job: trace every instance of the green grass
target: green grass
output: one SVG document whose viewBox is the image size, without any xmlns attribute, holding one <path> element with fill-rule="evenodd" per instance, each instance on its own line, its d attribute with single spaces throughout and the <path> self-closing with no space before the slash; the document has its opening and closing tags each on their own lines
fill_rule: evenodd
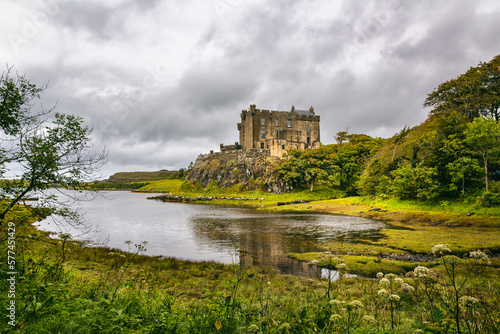
<svg viewBox="0 0 500 334">
<path fill-rule="evenodd" d="M 339 262 L 345 262 L 349 273 L 360 275 L 354 278 L 343 278 L 335 282 L 284 275 L 274 269 L 263 267 L 243 267 L 209 262 L 198 263 L 158 257 L 149 257 L 103 248 L 87 248 L 76 242 L 67 243 L 63 262 L 62 244 L 48 238 L 46 233 L 34 230 L 25 220 L 30 215 L 20 207 L 8 218 L 16 220 L 16 254 L 19 277 L 16 288 L 16 330 L 20 333 L 308 333 L 318 332 L 339 333 L 416 333 L 418 328 L 428 333 L 456 333 L 453 286 L 441 259 L 423 263 L 391 260 L 390 254 L 406 255 L 416 253 L 429 254 L 433 244 L 446 243 L 457 256 L 476 249 L 500 252 L 498 208 L 475 210 L 475 215 L 468 217 L 471 207 L 462 203 L 428 204 L 392 200 L 380 201 L 357 197 L 346 198 L 332 190 L 317 188 L 318 192 L 300 191 L 277 195 L 259 191 L 244 191 L 238 187 L 223 189 L 213 185 L 207 189 L 177 179 L 153 181 L 140 190 L 155 192 L 170 192 L 176 195 L 267 198 L 261 202 L 214 201 L 210 203 L 241 205 L 258 205 L 260 210 L 300 212 L 324 212 L 378 219 L 388 223 L 387 228 L 381 229 L 379 239 L 332 241 L 321 245 L 325 252 L 319 252 L 289 255 L 304 261 L 318 261 L 320 265 L 334 269 Z M 464 306 L 460 306 L 459 322 L 463 333 L 473 333 L 473 328 L 482 333 L 498 333 L 500 328 L 500 312 L 496 306 L 500 303 L 500 258 L 491 258 L 491 264 L 472 267 L 473 260 L 458 262 L 455 277 L 460 281 L 467 279 L 458 297 L 472 297 L 478 300 L 472 313 Z M 410 293 L 394 289 L 400 300 L 396 307 L 378 294 L 381 287 L 374 277 L 379 272 L 397 274 L 416 290 Z M 417 266 L 426 266 L 434 271 L 431 292 L 422 290 L 430 281 L 403 276 Z M 7 247 L 4 239 L 0 254 L 0 290 L 7 291 Z M 311 203 L 281 206 L 275 203 L 309 199 Z M 4 320 L 0 325 L 1 332 L 9 332 L 13 329 Z M 354 310 L 347 305 L 355 299 L 364 305 Z M 0 294 L 0 305 L 8 305 L 7 294 Z M 388 212 L 367 211 L 377 206 Z M 465 276 L 469 268 L 473 268 L 471 277 Z"/>
<path fill-rule="evenodd" d="M 132 182 L 147 182 L 157 180 L 161 180 L 170 178 L 176 176 L 180 172 L 176 171 L 160 170 L 162 171 L 150 172 L 121 172 L 113 174 L 108 180 L 110 182 L 125 182 L 123 183 Z"/>
<path fill-rule="evenodd" d="M 215 185 L 208 185 L 205 189 L 198 184 L 193 185 L 189 182 L 178 180 L 161 180 L 159 181 L 153 181 L 138 190 L 145 191 L 163 193 L 172 193 L 173 195 L 194 197 L 199 196 L 205 196 L 257 198 L 263 198 L 266 199 L 257 203 L 246 202 L 250 206 L 274 206 L 279 202 L 288 202 L 297 200 L 316 201 L 326 198 L 335 198 L 344 196 L 344 193 L 331 189 L 319 187 L 313 193 L 307 190 L 293 191 L 289 193 L 275 194 L 260 190 L 246 190 L 237 185 L 232 187 L 226 188 L 219 187 Z M 238 201 L 224 200 L 212 201 L 206 203 L 219 204 L 238 204 Z"/>
<path fill-rule="evenodd" d="M 62 253 L 62 243 L 48 238 L 46 233 L 37 231 L 27 222 L 16 220 L 16 270 L 19 274 L 16 289 L 16 332 L 21 333 L 300 333 L 324 332 L 329 333 L 414 333 L 417 328 L 432 333 L 455 333 L 454 315 L 447 305 L 453 306 L 453 289 L 440 259 L 425 263 L 413 263 L 390 260 L 379 256 L 394 250 L 388 246 L 333 242 L 324 245 L 326 249 L 339 253 L 339 259 L 347 264 L 348 272 L 373 278 L 378 272 L 395 273 L 414 288 L 414 292 L 405 292 L 394 288 L 392 292 L 401 298 L 396 308 L 377 293 L 381 287 L 377 280 L 360 277 L 342 279 L 329 283 L 323 279 L 312 279 L 280 274 L 277 270 L 265 267 L 244 267 L 207 262 L 198 263 L 158 257 L 149 257 L 134 254 L 135 248 L 132 242 L 131 253 L 103 248 L 87 248 L 76 242 L 66 242 L 64 257 Z M 498 333 L 500 312 L 496 306 L 500 301 L 500 259 L 495 258 L 490 266 L 480 266 L 474 269 L 459 296 L 470 296 L 477 299 L 473 318 L 468 317 L 467 309 L 463 308 L 459 318 L 463 333 L 469 333 L 466 326 L 476 326 L 481 333 Z M 418 265 L 425 265 L 437 273 L 434 289 L 430 295 L 425 294 L 419 279 L 403 277 L 405 273 L 413 269 Z M 8 282 L 5 240 L 0 251 L 0 289 L 7 292 Z M 316 259 L 326 267 L 332 267 L 333 254 L 323 253 L 294 254 L 306 262 Z M 457 265 L 456 277 L 463 280 L 471 260 Z M 357 206 L 342 200 L 332 202 L 340 208 L 350 208 Z M 13 332 L 5 320 L 0 325 L 1 332 Z M 9 301 L 7 294 L 0 294 L 0 305 L 7 305 Z M 355 302 L 363 306 L 353 309 L 348 306 Z M 428 312 L 430 305 L 434 308 L 434 313 Z M 395 231 L 412 231 L 406 228 Z"/>
<path fill-rule="evenodd" d="M 428 203 L 408 200 L 388 199 L 381 200 L 381 199 L 362 198 L 360 203 L 376 206 L 393 210 L 429 212 L 441 212 L 458 215 L 466 215 L 469 213 L 474 213 L 475 215 L 486 216 L 493 216 L 500 217 L 500 207 L 483 207 L 479 206 L 474 203 L 466 202 L 458 200 L 440 200 L 442 201 Z"/>
</svg>

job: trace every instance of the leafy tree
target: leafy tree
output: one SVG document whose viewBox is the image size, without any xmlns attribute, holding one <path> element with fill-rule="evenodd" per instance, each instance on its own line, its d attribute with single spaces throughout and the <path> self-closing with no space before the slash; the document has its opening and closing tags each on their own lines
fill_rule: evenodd
<svg viewBox="0 0 500 334">
<path fill-rule="evenodd" d="M 336 134 L 335 139 L 337 143 L 337 144 L 341 145 L 345 142 L 349 140 L 349 127 L 347 127 L 345 131 L 340 131 Z"/>
<path fill-rule="evenodd" d="M 276 167 L 275 172 L 279 178 L 295 187 L 300 187 L 306 185 L 309 187 L 311 192 L 314 191 L 314 185 L 317 181 L 326 179 L 328 175 L 328 171 L 329 167 L 326 159 L 329 148 L 325 146 L 321 146 L 320 148 L 311 150 L 300 150 L 292 149 L 288 151 L 284 159 L 279 166 Z"/>
<path fill-rule="evenodd" d="M 447 163 L 446 168 L 451 177 L 451 182 L 449 186 L 450 190 L 458 190 L 458 184 L 460 184 L 462 196 L 465 195 L 466 184 L 468 180 L 473 178 L 476 175 L 481 172 L 481 168 L 477 159 L 473 158 L 469 153 L 464 140 L 458 135 L 451 135 L 445 142 L 441 150 L 444 154 L 453 157 L 450 162 Z"/>
<path fill-rule="evenodd" d="M 435 199 L 439 196 L 439 184 L 436 180 L 436 169 L 420 165 L 412 169 L 410 166 L 405 166 L 392 172 L 393 179 L 391 183 L 391 189 L 393 194 L 397 197 L 403 199 L 411 199 L 415 198 L 427 201 Z"/>
<path fill-rule="evenodd" d="M 335 146 L 335 151 L 328 157 L 331 165 L 335 167 L 331 169 L 334 171 L 333 179 L 337 181 L 340 188 L 353 195 L 357 193 L 356 185 L 368 159 L 380 146 L 382 140 L 378 139 L 375 139 L 367 135 L 361 134 L 351 134 L 347 136 L 348 142 Z"/>
<path fill-rule="evenodd" d="M 279 178 L 295 187 L 308 186 L 312 192 L 316 183 L 323 183 L 340 189 L 346 191 L 351 194 L 356 194 L 357 190 L 355 186 L 367 160 L 376 149 L 380 147 L 381 140 L 362 134 L 352 134 L 342 133 L 342 139 L 339 144 L 323 145 L 316 149 L 308 150 L 289 150 L 286 157 L 275 170 L 276 174 Z"/>
<path fill-rule="evenodd" d="M 488 166 L 492 159 L 496 158 L 500 153 L 500 125 L 497 121 L 481 117 L 476 119 L 471 123 L 468 126 L 465 132 L 465 141 L 477 155 L 479 155 L 483 162 L 486 193 L 489 191 L 489 177 Z"/>
<path fill-rule="evenodd" d="M 35 112 L 32 109 L 45 87 L 38 87 L 22 76 L 12 76 L 9 68 L 0 78 L 0 113 L 1 117 L 0 126 L 0 148 L 2 155 L 0 162 L 0 178 L 7 172 L 16 173 L 15 179 L 10 181 L 3 181 L 0 187 L 0 224 L 4 224 L 8 213 L 30 192 L 42 192 L 53 186 L 77 189 L 81 183 L 95 177 L 97 172 L 106 159 L 106 152 L 93 153 L 90 141 L 91 129 L 83 125 L 82 118 L 72 115 L 67 115 L 60 113 L 54 113 L 54 108 Z M 56 213 L 65 217 L 78 219 L 76 215 L 72 212 L 53 196 L 48 196 L 43 203 L 46 208 L 45 213 Z"/>
<path fill-rule="evenodd" d="M 431 113 L 435 114 L 456 111 L 471 120 L 477 117 L 482 116 L 499 120 L 500 96 L 500 54 L 487 63 L 480 63 L 477 67 L 472 67 L 467 71 L 456 78 L 452 79 L 441 84 L 431 93 L 430 93 L 425 101 L 424 106 L 430 107 L 434 107 Z"/>
</svg>

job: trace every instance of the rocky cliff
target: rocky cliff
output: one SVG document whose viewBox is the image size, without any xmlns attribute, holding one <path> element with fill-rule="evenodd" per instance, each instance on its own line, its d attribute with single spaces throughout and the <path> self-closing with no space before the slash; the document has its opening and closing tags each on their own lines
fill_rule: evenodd
<svg viewBox="0 0 500 334">
<path fill-rule="evenodd" d="M 269 192 L 279 193 L 291 190 L 289 185 L 277 179 L 273 176 L 274 165 L 279 159 L 270 155 L 268 150 L 247 149 L 219 152 L 199 155 L 187 179 L 193 182 L 199 182 L 204 188 L 215 180 L 220 187 L 228 187 L 234 185 L 242 185 L 249 189 L 255 189 L 260 188 Z"/>
</svg>

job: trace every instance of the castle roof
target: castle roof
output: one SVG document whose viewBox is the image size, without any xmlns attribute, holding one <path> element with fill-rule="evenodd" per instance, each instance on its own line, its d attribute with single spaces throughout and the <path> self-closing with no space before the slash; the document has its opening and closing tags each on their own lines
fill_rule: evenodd
<svg viewBox="0 0 500 334">
<path fill-rule="evenodd" d="M 300 116 L 314 116 L 314 113 L 310 112 L 312 111 L 306 110 L 302 110 L 294 109 L 296 110 L 292 110 Z"/>
</svg>

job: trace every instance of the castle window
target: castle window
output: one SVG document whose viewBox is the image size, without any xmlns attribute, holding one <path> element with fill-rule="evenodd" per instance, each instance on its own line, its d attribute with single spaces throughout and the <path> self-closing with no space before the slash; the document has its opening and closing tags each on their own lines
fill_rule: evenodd
<svg viewBox="0 0 500 334">
<path fill-rule="evenodd" d="M 307 137 L 307 145 L 310 145 L 311 143 L 310 137 Z"/>
<path fill-rule="evenodd" d="M 292 120 L 290 119 L 288 119 L 287 124 L 288 128 L 291 128 L 292 126 Z"/>
<path fill-rule="evenodd" d="M 261 126 L 265 126 L 265 119 L 263 118 L 261 118 Z"/>
<path fill-rule="evenodd" d="M 275 119 L 275 125 L 276 127 L 279 126 L 279 120 L 277 119 Z"/>
<path fill-rule="evenodd" d="M 285 145 L 282 145 L 282 149 L 284 150 L 285 149 Z"/>
<path fill-rule="evenodd" d="M 264 149 L 264 143 L 261 143 L 261 149 Z"/>
<path fill-rule="evenodd" d="M 311 133 L 311 126 L 309 125 L 307 125 L 306 130 L 307 133 Z"/>
<path fill-rule="evenodd" d="M 261 130 L 261 138 L 264 139 L 265 137 L 265 130 Z"/>
<path fill-rule="evenodd" d="M 291 135 L 290 137 L 290 141 L 293 141 L 293 137 Z"/>
<path fill-rule="evenodd" d="M 275 130 L 275 138 L 278 139 L 278 130 Z"/>
</svg>

